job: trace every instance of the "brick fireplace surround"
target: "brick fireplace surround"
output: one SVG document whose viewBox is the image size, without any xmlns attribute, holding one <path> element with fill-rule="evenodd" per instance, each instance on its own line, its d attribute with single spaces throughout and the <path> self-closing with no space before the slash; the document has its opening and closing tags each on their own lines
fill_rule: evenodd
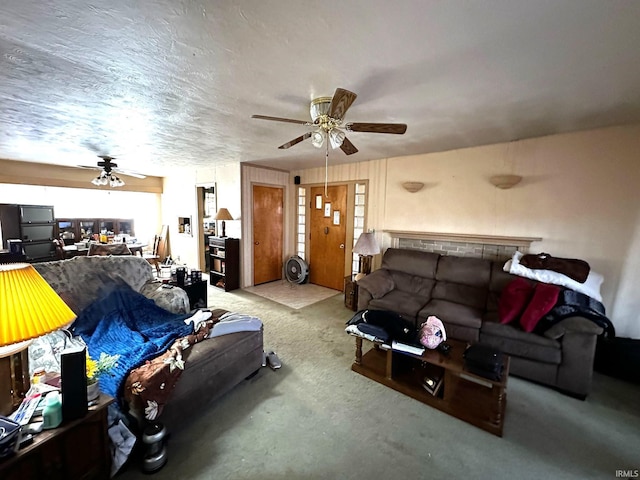
<svg viewBox="0 0 640 480">
<path fill-rule="evenodd" d="M 531 243 L 543 240 L 538 237 L 523 237 L 501 236 L 427 232 L 388 230 L 382 230 L 391 237 L 391 247 L 426 251 L 441 254 L 495 260 L 506 260 L 512 257 L 515 251 L 520 251 L 528 254 Z"/>
</svg>

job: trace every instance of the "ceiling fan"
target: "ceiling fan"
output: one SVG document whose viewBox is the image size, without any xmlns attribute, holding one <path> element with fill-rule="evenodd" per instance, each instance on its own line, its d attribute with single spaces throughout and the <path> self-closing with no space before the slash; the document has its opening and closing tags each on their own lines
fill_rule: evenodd
<svg viewBox="0 0 640 480">
<path fill-rule="evenodd" d="M 99 155 L 97 156 L 103 160 L 97 162 L 97 167 L 79 165 L 79 167 L 84 168 L 96 169 L 101 170 L 100 174 L 90 182 L 97 186 L 104 186 L 108 184 L 112 187 L 118 187 L 126 184 L 114 173 L 116 173 L 142 179 L 147 177 L 144 175 L 136 172 L 120 169 L 119 169 L 117 164 L 112 161 L 116 158 L 108 155 Z"/>
<path fill-rule="evenodd" d="M 329 144 L 334 149 L 339 147 L 345 154 L 350 155 L 359 151 L 346 137 L 345 130 L 351 132 L 359 132 L 397 134 L 404 134 L 407 128 L 407 124 L 383 123 L 343 123 L 345 114 L 358 95 L 345 89 L 337 88 L 333 97 L 320 97 L 312 100 L 310 106 L 311 121 L 300 120 L 262 115 L 252 115 L 252 118 L 266 120 L 299 124 L 315 128 L 313 131 L 304 134 L 278 147 L 282 149 L 287 149 L 311 137 L 313 146 L 321 149 L 324 144 L 328 148 Z"/>
</svg>

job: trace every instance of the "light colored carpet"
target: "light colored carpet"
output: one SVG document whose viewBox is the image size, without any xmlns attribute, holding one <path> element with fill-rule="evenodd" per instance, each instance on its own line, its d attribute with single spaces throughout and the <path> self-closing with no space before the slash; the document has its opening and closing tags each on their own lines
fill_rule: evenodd
<svg viewBox="0 0 640 480">
<path fill-rule="evenodd" d="M 271 300 L 294 309 L 300 309 L 341 293 L 339 291 L 312 284 L 292 284 L 286 281 L 282 280 L 244 288 L 246 291 Z"/>
<path fill-rule="evenodd" d="M 185 412 L 185 428 L 173 433 L 168 444 L 169 464 L 152 476 L 155 480 L 200 479 L 280 480 L 285 479 L 519 479 L 529 480 L 615 479 L 617 470 L 639 469 L 640 421 L 638 402 L 640 386 L 596 374 L 592 394 L 583 402 L 539 385 L 513 377 L 509 378 L 504 437 L 499 438 L 350 371 L 355 352 L 354 339 L 344 332 L 345 322 L 354 314 L 344 306 L 341 294 L 300 309 L 293 309 L 242 290 L 225 293 L 210 286 L 209 305 L 259 316 L 264 322 L 265 347 L 276 350 L 284 366 L 276 372 L 264 367 L 256 376 L 240 384 L 200 412 Z M 147 480 L 151 477 L 142 473 L 138 463 L 132 463 L 118 478 Z"/>
</svg>

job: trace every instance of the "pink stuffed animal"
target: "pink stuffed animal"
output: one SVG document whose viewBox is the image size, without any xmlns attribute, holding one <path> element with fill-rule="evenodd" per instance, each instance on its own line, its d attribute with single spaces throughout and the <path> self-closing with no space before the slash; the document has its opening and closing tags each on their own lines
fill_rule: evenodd
<svg viewBox="0 0 640 480">
<path fill-rule="evenodd" d="M 432 349 L 437 348 L 440 343 L 446 340 L 446 334 L 444 326 L 441 320 L 435 316 L 429 316 L 425 322 L 420 327 L 419 335 L 420 343 L 427 348 Z"/>
</svg>

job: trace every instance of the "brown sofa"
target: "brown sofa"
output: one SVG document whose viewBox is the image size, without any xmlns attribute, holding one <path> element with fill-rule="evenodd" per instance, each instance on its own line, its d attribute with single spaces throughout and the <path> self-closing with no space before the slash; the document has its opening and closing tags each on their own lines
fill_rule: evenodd
<svg viewBox="0 0 640 480">
<path fill-rule="evenodd" d="M 604 330 L 591 320 L 578 316 L 563 319 L 541 334 L 523 331 L 516 322 L 501 325 L 498 314 L 498 303 L 502 289 L 516 277 L 503 271 L 504 261 L 496 262 L 482 259 L 447 256 L 422 251 L 390 248 L 384 254 L 381 267 L 358 282 L 358 309 L 388 310 L 398 313 L 405 319 L 413 321 L 417 329 L 431 314 L 443 320 L 448 337 L 470 342 L 480 342 L 496 347 L 511 356 L 511 374 L 552 386 L 563 392 L 584 399 L 590 391 L 597 336 Z"/>
</svg>

